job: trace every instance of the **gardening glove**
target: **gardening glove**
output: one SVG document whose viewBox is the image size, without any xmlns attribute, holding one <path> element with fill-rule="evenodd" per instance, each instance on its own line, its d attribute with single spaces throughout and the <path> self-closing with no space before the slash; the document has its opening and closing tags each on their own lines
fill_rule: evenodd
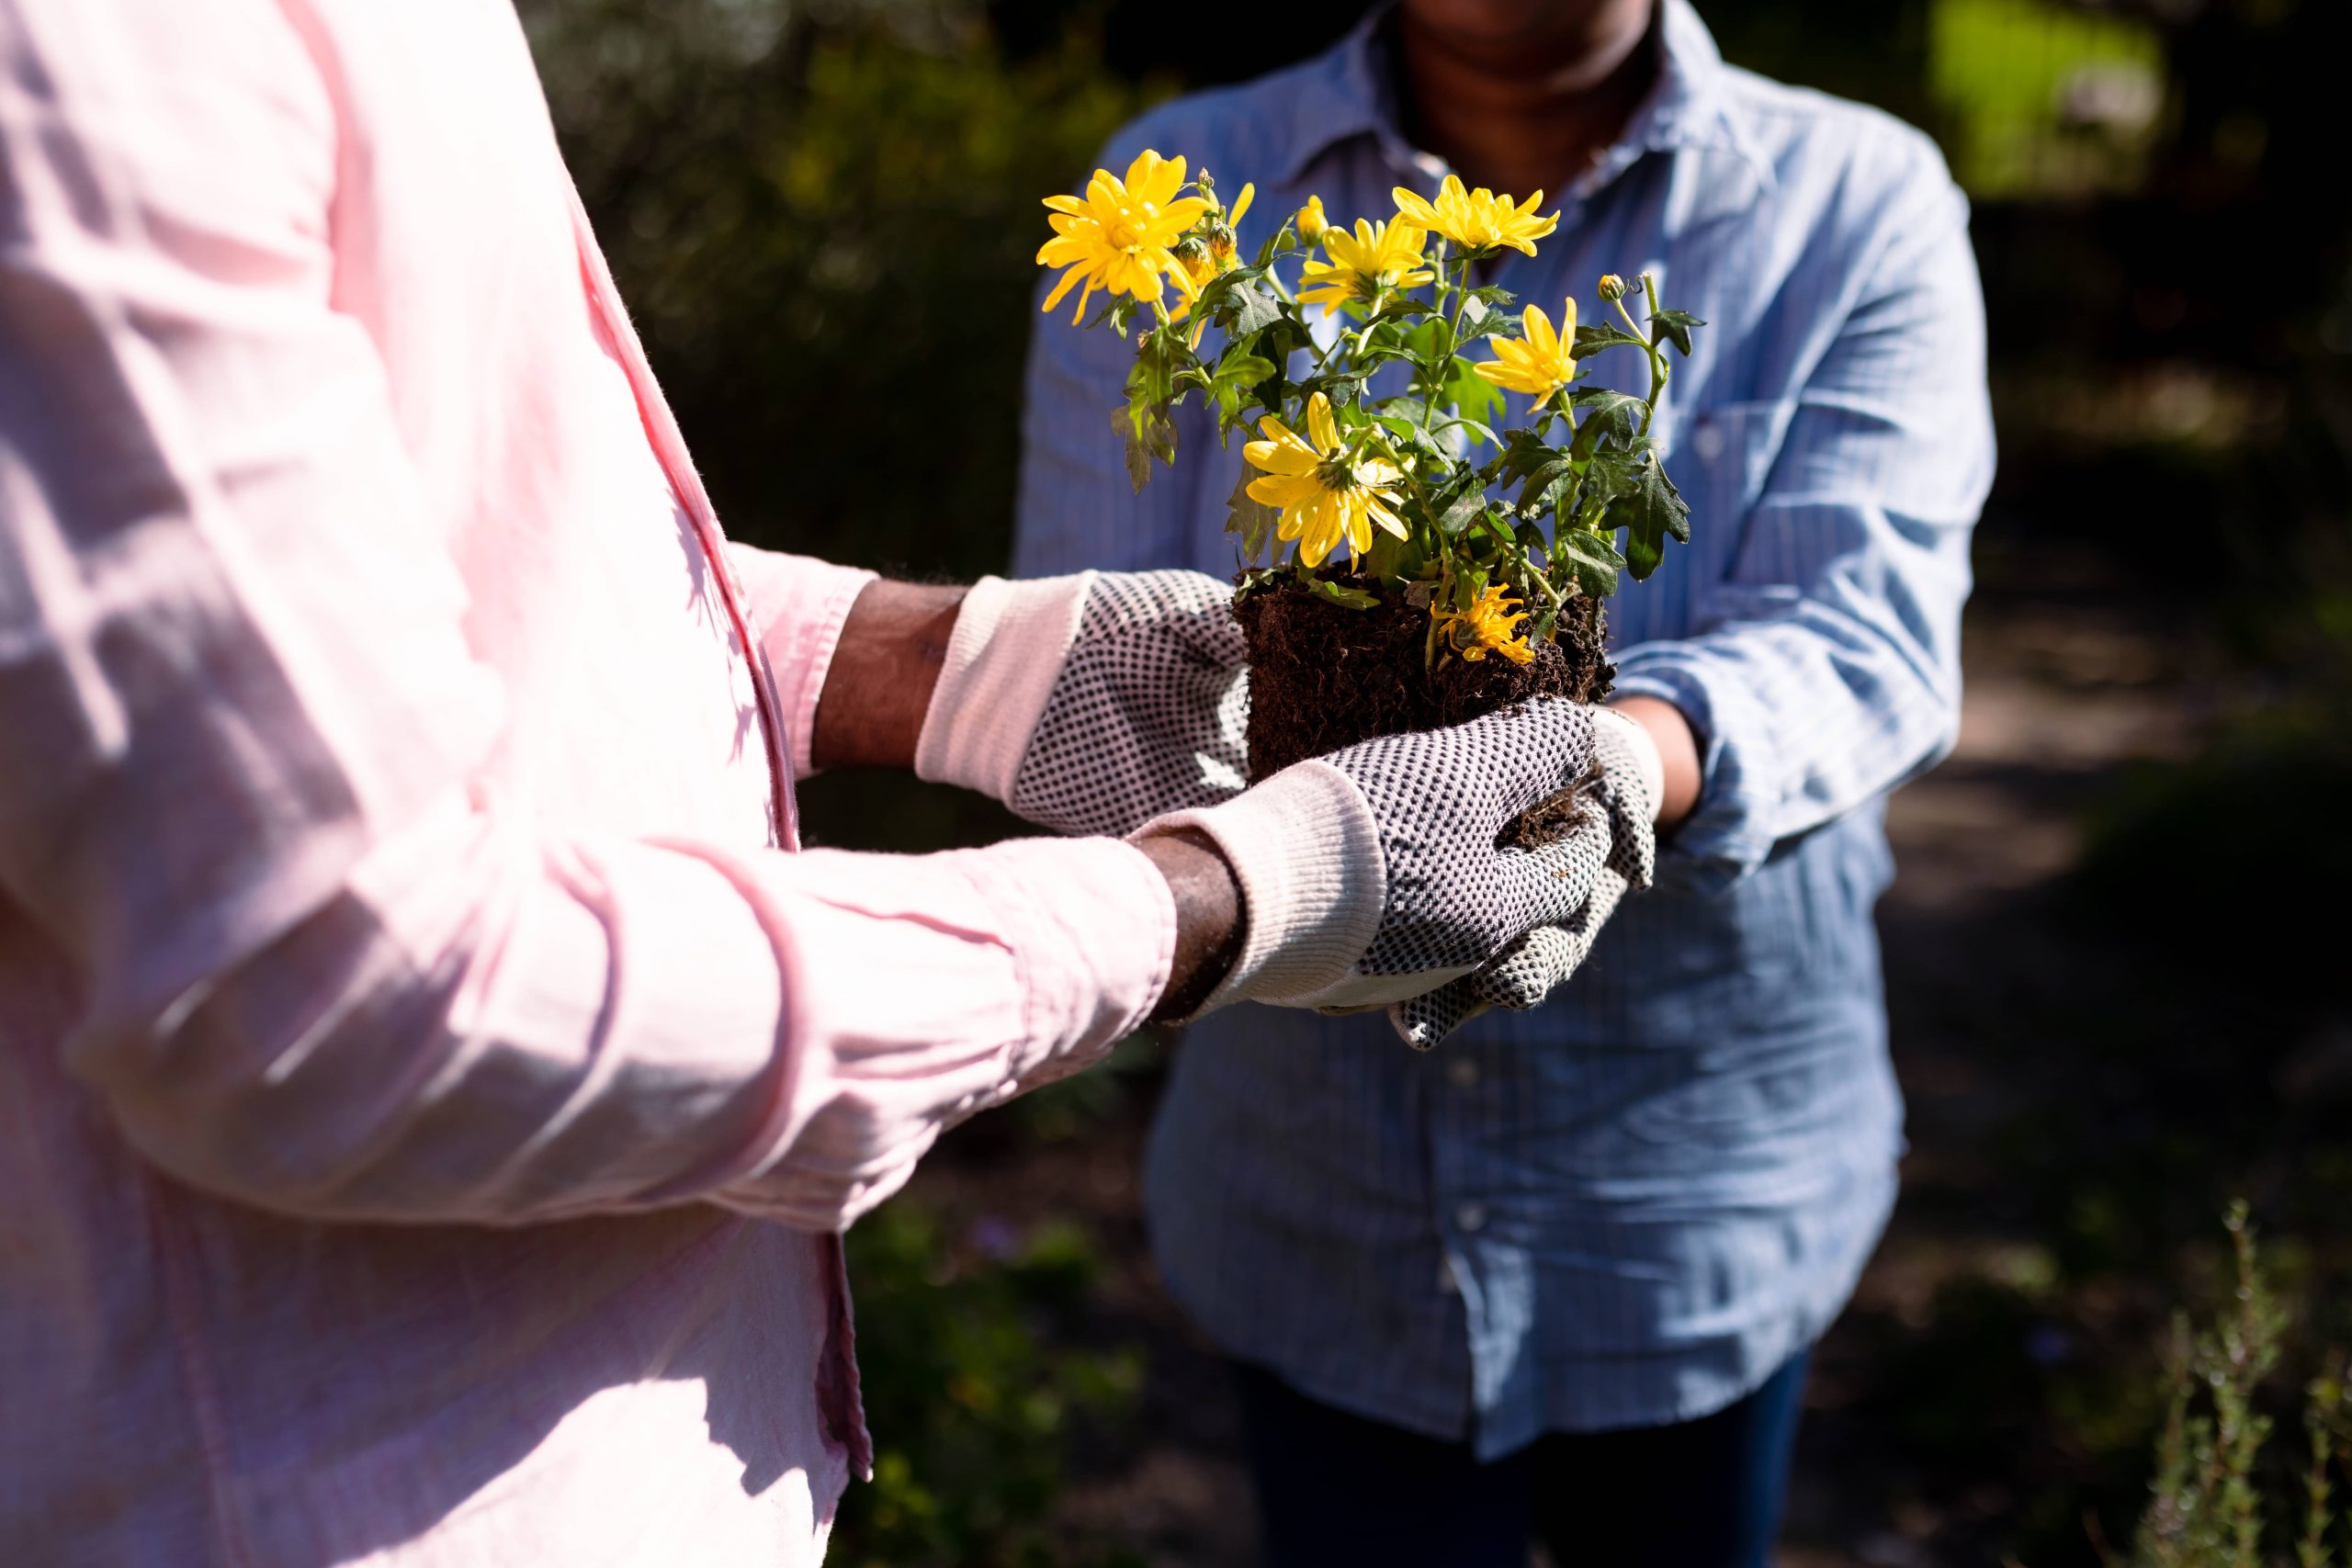
<svg viewBox="0 0 2352 1568">
<path fill-rule="evenodd" d="M 1540 699 L 1447 729 L 1374 739 L 1291 767 L 1220 806 L 1173 812 L 1147 824 L 1136 838 L 1191 828 L 1209 836 L 1233 868 L 1246 902 L 1241 954 L 1202 1011 L 1245 998 L 1293 1006 L 1347 1008 L 1398 1002 L 1476 971 L 1536 928 L 1569 920 L 1583 907 L 1609 845 L 1589 833 L 1524 852 L 1498 842 L 1507 826 L 1525 809 L 1582 778 L 1595 759 L 1595 709 L 1561 699 Z"/>
<path fill-rule="evenodd" d="M 1402 1038 L 1419 1050 L 1431 1048 L 1468 1020 L 1496 1006 L 1521 1011 L 1535 1007 L 1582 964 L 1600 930 L 1627 892 L 1646 889 L 1651 885 L 1655 857 L 1654 822 L 1663 797 L 1663 764 L 1654 740 L 1638 722 L 1612 709 L 1596 709 L 1596 773 L 1577 791 L 1584 812 L 1569 837 L 1585 844 L 1593 869 L 1586 899 L 1566 919 L 1532 929 L 1474 973 L 1389 1007 L 1389 1018 Z"/>
<path fill-rule="evenodd" d="M 1028 820 L 1070 834 L 1124 835 L 1161 812 L 1227 800 L 1245 784 L 1247 690 L 1244 638 L 1230 612 L 1231 584 L 1199 572 L 1164 570 L 1136 573 L 1096 572 L 1022 581 L 983 577 L 964 600 L 916 749 L 917 776 L 987 793 Z"/>
</svg>

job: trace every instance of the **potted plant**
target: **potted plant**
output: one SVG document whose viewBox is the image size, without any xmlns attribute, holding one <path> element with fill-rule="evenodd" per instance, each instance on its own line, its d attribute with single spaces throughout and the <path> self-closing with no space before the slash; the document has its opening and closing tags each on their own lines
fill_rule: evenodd
<svg viewBox="0 0 2352 1568">
<path fill-rule="evenodd" d="M 1554 315 L 1476 277 L 1506 248 L 1532 254 L 1558 218 L 1449 176 L 1434 201 L 1399 187 L 1395 215 L 1340 227 L 1314 197 L 1244 260 L 1234 232 L 1254 192 L 1224 205 L 1206 170 L 1188 181 L 1185 160 L 1145 151 L 1121 177 L 1098 169 L 1082 196 L 1046 198 L 1054 232 L 1038 260 L 1065 269 L 1045 305 L 1053 311 L 1076 289 L 1080 321 L 1098 290 L 1108 297 L 1091 323 L 1133 338 L 1136 356 L 1114 420 L 1136 489 L 1176 453 L 1171 410 L 1196 394 L 1212 409 L 1220 442 L 1254 432 L 1229 511 L 1242 561 L 1234 601 L 1250 660 L 1250 766 L 1254 778 L 1370 736 L 1447 726 L 1541 694 L 1597 702 L 1610 692 L 1603 604 L 1625 573 L 1643 579 L 1659 564 L 1667 539 L 1689 540 L 1688 509 L 1662 468 L 1651 431 L 1673 350 L 1688 355 L 1696 318 L 1661 305 L 1653 278 L 1600 277 L 1596 292 L 1610 318 L 1582 323 L 1573 297 Z M 1586 362 L 1614 348 L 1646 375 L 1639 396 L 1593 382 Z M 1564 798 L 1531 810 L 1519 830 L 1537 840 L 1573 808 Z"/>
</svg>

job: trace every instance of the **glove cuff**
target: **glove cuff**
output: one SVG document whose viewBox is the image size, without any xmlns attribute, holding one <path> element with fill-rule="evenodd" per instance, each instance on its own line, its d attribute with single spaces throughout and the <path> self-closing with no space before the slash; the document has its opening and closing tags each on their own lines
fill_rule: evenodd
<svg viewBox="0 0 2352 1568">
<path fill-rule="evenodd" d="M 1603 705 L 1592 709 L 1597 727 L 1605 727 L 1616 734 L 1645 788 L 1648 819 L 1655 823 L 1663 807 L 1664 768 L 1661 753 L 1645 726 L 1620 710 Z"/>
<path fill-rule="evenodd" d="M 962 604 L 917 744 L 913 769 L 920 779 L 969 788 L 1004 801 L 1079 631 L 1086 601 L 1098 573 L 1088 571 L 1068 576 L 1017 581 L 985 576 L 971 588 Z"/>
<path fill-rule="evenodd" d="M 1242 950 L 1226 979 L 1198 1010 L 1204 1013 L 1242 999 L 1301 1002 L 1334 987 L 1361 961 L 1378 929 L 1386 897 L 1386 874 L 1376 819 L 1364 795 L 1346 774 L 1325 761 L 1300 762 L 1220 806 L 1164 814 L 1132 834 L 1132 841 L 1189 827 L 1211 837 L 1233 869 L 1243 893 L 1245 930 Z"/>
</svg>

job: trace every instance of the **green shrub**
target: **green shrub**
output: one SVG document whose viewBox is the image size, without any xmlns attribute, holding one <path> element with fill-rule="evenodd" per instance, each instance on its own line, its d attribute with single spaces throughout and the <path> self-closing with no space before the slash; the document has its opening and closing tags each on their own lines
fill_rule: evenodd
<svg viewBox="0 0 2352 1568">
<path fill-rule="evenodd" d="M 1103 1563 L 1113 1559 L 1087 1542 L 1054 1541 L 1047 1528 L 1075 1432 L 1124 1418 L 1136 1404 L 1143 1371 L 1136 1351 L 1080 1348 L 1071 1321 L 1091 1293 L 1099 1266 L 1084 1234 L 1064 1223 L 951 1240 L 916 1201 L 901 1197 L 860 1224 L 848 1238 L 864 1387 L 876 1452 L 875 1483 L 853 1487 L 844 1501 L 828 1561 L 854 1568 L 1025 1568 L 1033 1565 Z"/>
<path fill-rule="evenodd" d="M 2352 1562 L 2352 1552 L 2331 1550 L 2344 1540 L 2333 1506 L 2331 1471 L 2344 1457 L 2347 1429 L 2342 1365 L 2307 1388 L 2302 1422 L 2309 1453 L 2299 1481 L 2300 1508 L 2278 1506 L 2262 1463 L 2274 1423 L 2257 1405 L 2264 1385 L 2278 1366 L 2287 1320 L 2267 1282 L 2244 1202 L 2233 1207 L 2225 1222 L 2234 1249 L 2235 1286 L 2231 1303 L 2208 1328 L 2191 1329 L 2185 1315 L 2177 1324 L 2171 1403 L 2157 1450 L 2152 1498 L 2133 1540 L 2130 1568 L 2260 1568 L 2278 1560 L 2265 1550 L 2286 1528 L 2275 1522 L 2300 1511 L 2301 1525 L 2294 1541 L 2297 1568 L 2340 1568 Z"/>
</svg>

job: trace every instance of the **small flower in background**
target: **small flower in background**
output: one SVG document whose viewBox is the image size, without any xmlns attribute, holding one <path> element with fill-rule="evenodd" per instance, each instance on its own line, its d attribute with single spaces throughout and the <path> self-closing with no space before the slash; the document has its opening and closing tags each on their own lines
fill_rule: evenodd
<svg viewBox="0 0 2352 1568">
<path fill-rule="evenodd" d="M 1203 288 L 1225 268 L 1215 254 L 1214 243 L 1189 235 L 1175 245 L 1170 252 L 1174 264 L 1167 275 L 1181 297 L 1169 310 L 1170 321 L 1181 321 L 1189 314 Z M 1197 347 L 1206 324 L 1205 318 L 1195 321 L 1188 341 L 1191 345 Z"/>
<path fill-rule="evenodd" d="M 1296 231 L 1301 240 L 1311 243 L 1318 240 L 1330 225 L 1318 195 L 1311 195 L 1305 205 L 1298 209 L 1294 220 Z"/>
<path fill-rule="evenodd" d="M 1323 303 L 1327 317 L 1350 301 L 1369 300 L 1383 290 L 1414 287 L 1432 281 L 1434 274 L 1420 265 L 1427 239 L 1426 231 L 1402 220 L 1377 224 L 1359 219 L 1353 234 L 1338 225 L 1327 226 L 1320 239 L 1331 261 L 1306 263 L 1298 293 L 1302 303 Z"/>
<path fill-rule="evenodd" d="M 1577 311 L 1573 297 L 1565 299 L 1560 329 L 1555 333 L 1549 319 L 1540 308 L 1530 303 L 1522 311 L 1523 338 L 1516 341 L 1498 337 L 1491 340 L 1497 360 L 1473 366 L 1475 372 L 1493 385 L 1541 400 L 1573 379 L 1577 374 L 1573 353 Z"/>
<path fill-rule="evenodd" d="M 1163 292 L 1162 276 L 1178 265 L 1170 249 L 1209 207 L 1204 198 L 1177 197 L 1185 183 L 1185 158 L 1166 159 L 1148 149 L 1131 164 L 1124 180 L 1098 168 L 1081 198 L 1057 195 L 1044 198 L 1056 236 L 1038 252 L 1039 265 L 1066 267 L 1042 309 L 1052 311 L 1075 284 L 1083 283 L 1076 319 L 1082 319 L 1091 293 L 1097 288 L 1157 301 Z"/>
<path fill-rule="evenodd" d="M 1402 539 L 1407 526 L 1390 506 L 1401 471 L 1390 462 L 1343 452 L 1329 400 L 1319 390 L 1310 397 L 1306 409 L 1307 438 L 1304 438 L 1270 415 L 1261 422 L 1266 439 L 1247 444 L 1243 454 L 1250 464 L 1265 471 L 1266 476 L 1250 481 L 1246 491 L 1252 500 L 1281 509 L 1277 537 L 1298 541 L 1299 558 L 1308 569 L 1317 566 L 1344 542 L 1351 564 L 1371 546 L 1374 524 Z"/>
<path fill-rule="evenodd" d="M 1453 612 L 1433 603 L 1431 612 L 1453 647 L 1465 662 L 1482 661 L 1489 650 L 1497 651 L 1514 663 L 1528 664 L 1536 657 L 1533 649 L 1518 634 L 1518 625 L 1529 617 L 1504 587 L 1488 586 L 1466 611 Z"/>
<path fill-rule="evenodd" d="M 1401 185 L 1391 191 L 1401 217 L 1421 228 L 1443 235 L 1468 253 L 1478 253 L 1499 247 L 1514 248 L 1531 256 L 1535 255 L 1534 241 L 1551 234 L 1557 226 L 1558 213 L 1541 218 L 1533 209 L 1541 204 L 1544 193 L 1537 191 L 1521 205 L 1508 196 L 1498 197 L 1486 187 L 1466 191 L 1458 175 L 1447 175 L 1434 203 Z"/>
<path fill-rule="evenodd" d="M 1598 286 L 1599 296 L 1604 303 L 1613 303 L 1623 297 L 1626 284 L 1621 276 L 1608 273 L 1600 278 Z"/>
<path fill-rule="evenodd" d="M 967 1236 L 967 1243 L 981 1256 L 994 1262 L 1002 1262 L 1015 1256 L 1019 1250 L 1022 1238 L 1019 1231 L 1004 1218 L 991 1214 L 981 1216 L 973 1223 Z"/>
<path fill-rule="evenodd" d="M 1210 243 L 1196 237 L 1186 237 L 1171 248 L 1170 254 L 1176 265 L 1170 272 L 1170 277 L 1188 297 L 1196 297 L 1200 288 L 1211 281 L 1221 269 L 1215 257 Z"/>
<path fill-rule="evenodd" d="M 1207 245 L 1218 273 L 1227 270 L 1235 264 L 1237 241 L 1235 230 L 1250 207 L 1254 198 L 1254 183 L 1245 183 L 1238 197 L 1229 209 L 1221 209 L 1212 214 L 1212 220 L 1207 227 Z M 1204 188 L 1211 188 L 1205 172 L 1203 176 Z"/>
</svg>

